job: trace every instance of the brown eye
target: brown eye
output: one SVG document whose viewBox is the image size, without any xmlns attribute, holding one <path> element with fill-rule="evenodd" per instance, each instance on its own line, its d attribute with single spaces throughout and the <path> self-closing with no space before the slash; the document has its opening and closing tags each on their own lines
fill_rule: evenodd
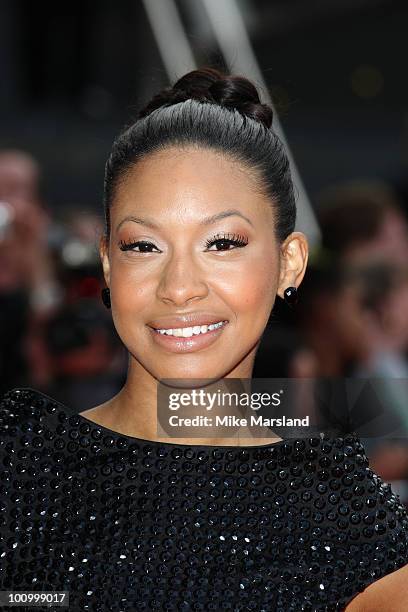
<svg viewBox="0 0 408 612">
<path fill-rule="evenodd" d="M 156 249 L 157 252 L 161 252 L 153 243 L 146 241 L 129 241 L 131 242 L 120 241 L 119 244 L 121 250 L 124 251 L 142 252 L 143 253 L 153 252 L 152 249 Z M 138 247 L 138 250 L 135 248 Z"/>
<path fill-rule="evenodd" d="M 241 248 L 248 244 L 248 240 L 244 237 L 239 235 L 231 234 L 221 235 L 217 234 L 214 238 L 206 241 L 206 248 L 209 250 L 215 250 L 219 251 L 234 250 L 234 248 Z M 211 246 L 215 244 L 217 249 L 209 249 L 210 245 Z M 233 248 L 229 248 L 232 246 Z"/>
</svg>

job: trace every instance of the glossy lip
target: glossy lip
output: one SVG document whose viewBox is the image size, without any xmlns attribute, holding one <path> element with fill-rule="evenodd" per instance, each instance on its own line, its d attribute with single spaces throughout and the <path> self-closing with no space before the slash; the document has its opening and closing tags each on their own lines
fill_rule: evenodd
<svg viewBox="0 0 408 612">
<path fill-rule="evenodd" d="M 212 313 L 200 312 L 192 312 L 190 313 L 186 313 L 182 315 L 178 315 L 159 318 L 148 323 L 148 327 L 155 329 L 174 329 L 214 324 L 218 322 L 228 320 L 221 315 L 216 315 Z"/>
<path fill-rule="evenodd" d="M 224 320 L 225 324 L 219 328 L 215 329 L 204 334 L 194 335 L 189 338 L 170 336 L 165 334 L 161 334 L 153 328 L 149 326 L 149 331 L 154 340 L 157 344 L 171 352 L 182 353 L 187 353 L 197 351 L 206 348 L 214 343 L 228 325 L 228 321 Z M 194 324 L 191 324 L 184 327 L 192 327 Z M 224 319 L 218 319 L 219 322 Z"/>
</svg>

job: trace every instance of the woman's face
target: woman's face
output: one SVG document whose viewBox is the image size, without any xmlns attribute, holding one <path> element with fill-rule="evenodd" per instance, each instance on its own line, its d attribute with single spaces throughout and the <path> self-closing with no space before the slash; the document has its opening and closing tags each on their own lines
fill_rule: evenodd
<svg viewBox="0 0 408 612">
<path fill-rule="evenodd" d="M 237 162 L 217 152 L 192 147 L 184 149 L 169 148 L 149 155 L 131 169 L 118 186 L 111 209 L 111 233 L 108 253 L 100 246 L 106 282 L 110 287 L 113 319 L 117 332 L 130 353 L 131 366 L 141 368 L 155 378 L 198 378 L 249 377 L 258 344 L 273 306 L 278 286 L 280 263 L 279 245 L 274 236 L 274 216 L 270 200 L 260 193 L 248 170 Z M 217 329 L 202 334 L 204 322 L 226 322 Z M 152 328 L 169 331 L 162 334 Z M 180 333 L 177 329 L 194 328 Z"/>
</svg>

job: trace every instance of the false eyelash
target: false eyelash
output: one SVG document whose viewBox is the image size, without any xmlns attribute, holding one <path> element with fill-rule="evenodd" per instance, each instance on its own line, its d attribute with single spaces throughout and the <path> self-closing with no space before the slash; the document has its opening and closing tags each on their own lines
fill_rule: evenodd
<svg viewBox="0 0 408 612">
<path fill-rule="evenodd" d="M 222 240 L 227 241 L 239 248 L 246 246 L 248 244 L 248 240 L 245 236 L 228 233 L 229 234 L 216 234 L 212 239 L 208 239 L 205 244 L 206 248 L 210 247 L 215 243 Z"/>
<path fill-rule="evenodd" d="M 119 242 L 119 246 L 122 251 L 125 251 L 130 250 L 136 246 L 142 244 L 152 246 L 156 248 L 154 244 L 151 242 L 143 240 L 139 241 L 136 241 L 132 239 L 131 239 L 127 242 L 121 239 Z"/>
</svg>

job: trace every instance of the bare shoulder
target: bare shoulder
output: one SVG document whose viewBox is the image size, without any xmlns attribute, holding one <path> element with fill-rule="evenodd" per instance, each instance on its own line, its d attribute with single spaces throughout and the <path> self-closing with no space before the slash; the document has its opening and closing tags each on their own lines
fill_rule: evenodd
<svg viewBox="0 0 408 612">
<path fill-rule="evenodd" d="M 406 612 L 408 609 L 408 564 L 370 584 L 364 591 L 360 593 L 349 603 L 344 612 L 385 612 Z"/>
</svg>

